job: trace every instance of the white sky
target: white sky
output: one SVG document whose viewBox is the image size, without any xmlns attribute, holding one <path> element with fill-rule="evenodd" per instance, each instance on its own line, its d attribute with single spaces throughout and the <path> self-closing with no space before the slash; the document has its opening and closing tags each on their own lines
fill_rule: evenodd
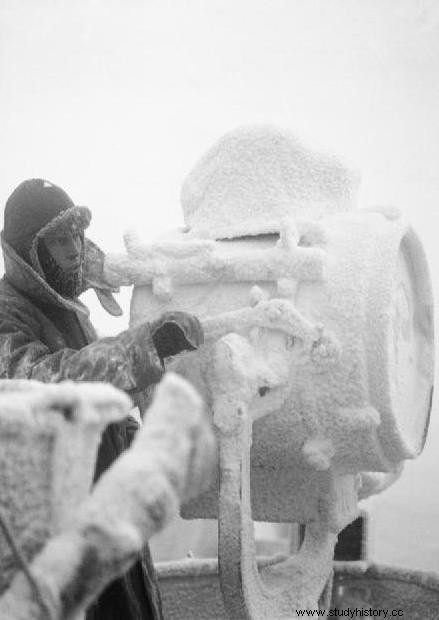
<svg viewBox="0 0 439 620">
<path fill-rule="evenodd" d="M 439 4 L 432 0 L 176 0 L 0 0 L 0 204 L 4 204 L 10 192 L 24 178 L 42 176 L 64 187 L 78 204 L 88 204 L 95 214 L 89 235 L 108 251 L 122 251 L 122 231 L 134 226 L 146 239 L 181 223 L 179 196 L 182 181 L 202 153 L 225 132 L 239 125 L 258 122 L 278 124 L 319 141 L 356 162 L 363 174 L 360 205 L 395 204 L 405 211 L 425 240 L 436 287 L 439 258 L 437 239 L 439 196 Z M 93 318 L 101 332 L 114 333 L 127 325 L 127 319 L 108 319 L 89 296 Z M 127 310 L 129 297 L 127 290 L 121 299 Z"/>
<path fill-rule="evenodd" d="M 363 172 L 361 204 L 392 203 L 404 209 L 422 232 L 432 235 L 431 220 L 436 214 L 439 195 L 438 165 L 439 157 L 439 7 L 435 1 L 404 0 L 209 0 L 119 0 L 2 0 L 0 8 L 0 204 L 21 180 L 41 175 L 65 188 L 77 203 L 90 205 L 95 216 L 89 234 L 108 251 L 122 251 L 122 232 L 135 226 L 147 239 L 182 222 L 178 198 L 182 180 L 205 150 L 225 132 L 239 125 L 257 122 L 278 124 L 317 140 L 356 162 Z M 104 333 L 117 332 L 127 321 L 107 318 L 90 298 L 94 320 Z M 125 308 L 130 295 L 121 296 Z"/>
</svg>

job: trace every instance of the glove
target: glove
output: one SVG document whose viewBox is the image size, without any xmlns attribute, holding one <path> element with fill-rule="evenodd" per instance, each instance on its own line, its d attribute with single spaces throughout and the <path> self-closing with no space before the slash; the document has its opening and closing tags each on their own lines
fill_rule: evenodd
<svg viewBox="0 0 439 620">
<path fill-rule="evenodd" d="M 153 341 L 156 351 L 162 362 L 165 358 L 176 355 L 183 351 L 189 351 L 196 350 L 204 341 L 204 335 L 202 326 L 199 320 L 193 315 L 179 311 L 173 311 L 165 313 L 157 320 L 150 324 L 150 328 Z"/>
<path fill-rule="evenodd" d="M 104 268 L 105 254 L 98 246 L 89 239 L 85 237 L 85 251 L 83 281 L 83 288 L 82 292 L 90 288 L 94 289 L 99 300 L 104 309 L 110 314 L 114 316 L 122 316 L 122 310 L 112 294 L 114 292 L 119 292 L 118 288 L 113 287 L 106 282 L 103 274 Z"/>
</svg>

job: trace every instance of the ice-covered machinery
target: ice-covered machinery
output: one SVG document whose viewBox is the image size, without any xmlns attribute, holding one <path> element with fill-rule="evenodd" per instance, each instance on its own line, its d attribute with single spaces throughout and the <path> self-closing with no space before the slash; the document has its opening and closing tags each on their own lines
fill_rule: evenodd
<svg viewBox="0 0 439 620">
<path fill-rule="evenodd" d="M 154 401 L 148 411 L 148 422 L 142 426 L 132 444 L 91 488 L 97 449 L 101 434 L 106 425 L 124 418 L 132 406 L 130 399 L 112 386 L 96 383 L 45 385 L 35 381 L 0 381 L 0 619 L 5 620 L 82 620 L 86 609 L 104 587 L 133 564 L 148 538 L 161 529 L 177 512 L 180 503 L 199 493 L 209 482 L 215 453 L 213 434 L 199 395 L 181 378 L 169 372 L 156 390 Z"/>
<path fill-rule="evenodd" d="M 208 401 L 219 441 L 219 463 L 217 481 L 205 494 L 183 508 L 185 518 L 219 518 L 219 573 L 224 609 L 208 618 L 259 619 L 291 618 L 295 609 L 327 607 L 336 534 L 357 516 L 358 499 L 383 489 L 397 477 L 404 460 L 416 457 L 422 449 L 427 431 L 433 384 L 433 309 L 428 269 L 421 242 L 399 211 L 393 208 L 355 209 L 358 174 L 335 156 L 308 148 L 290 134 L 270 127 L 242 128 L 223 137 L 200 161 L 183 185 L 182 202 L 186 226 L 147 246 L 131 234 L 126 237 L 127 255 L 107 258 L 106 278 L 115 284 L 135 285 L 131 307 L 131 325 L 176 308 L 194 313 L 203 321 L 207 344 L 195 354 L 170 361 L 170 365 L 193 382 Z M 306 534 L 300 552 L 282 561 L 257 568 L 252 520 L 305 524 Z M 191 607 L 191 618 L 207 618 L 202 611 Z M 181 610 L 184 603 L 180 589 L 176 609 Z M 193 595 L 187 588 L 188 606 Z"/>
</svg>

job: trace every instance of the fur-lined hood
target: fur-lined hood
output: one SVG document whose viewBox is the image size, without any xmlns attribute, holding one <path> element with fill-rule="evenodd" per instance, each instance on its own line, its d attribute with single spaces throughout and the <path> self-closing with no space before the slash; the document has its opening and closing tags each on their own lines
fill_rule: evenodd
<svg viewBox="0 0 439 620">
<path fill-rule="evenodd" d="M 61 307 L 84 315 L 89 317 L 89 309 L 78 299 L 68 299 L 63 297 L 54 290 L 45 280 L 42 276 L 17 254 L 13 248 L 4 240 L 3 233 L 1 233 L 1 243 L 4 259 L 5 276 L 13 286 L 27 296 L 41 302 L 54 304 Z"/>
</svg>

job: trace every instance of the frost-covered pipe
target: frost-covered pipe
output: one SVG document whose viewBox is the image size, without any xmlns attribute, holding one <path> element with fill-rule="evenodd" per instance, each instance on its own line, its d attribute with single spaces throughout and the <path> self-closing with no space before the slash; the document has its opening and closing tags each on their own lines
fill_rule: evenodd
<svg viewBox="0 0 439 620">
<path fill-rule="evenodd" d="M 194 240 L 184 233 L 173 244 L 168 240 L 145 246 L 133 234 L 125 236 L 127 254 L 108 254 L 105 259 L 104 268 L 104 278 L 111 286 L 152 285 L 159 295 L 172 295 L 172 288 L 187 284 L 206 284 L 217 282 L 253 281 L 256 272 L 260 280 L 267 281 L 283 278 L 295 278 L 306 277 L 310 280 L 322 279 L 324 266 L 322 249 L 309 246 L 311 237 L 314 240 L 323 233 L 317 230 L 317 226 L 307 221 L 301 221 L 297 239 L 295 233 L 291 233 L 292 222 L 285 219 L 280 238 L 275 247 L 264 249 L 257 253 L 241 251 L 239 261 L 234 260 L 233 248 L 230 252 L 218 251 L 218 245 L 209 240 Z"/>
</svg>

